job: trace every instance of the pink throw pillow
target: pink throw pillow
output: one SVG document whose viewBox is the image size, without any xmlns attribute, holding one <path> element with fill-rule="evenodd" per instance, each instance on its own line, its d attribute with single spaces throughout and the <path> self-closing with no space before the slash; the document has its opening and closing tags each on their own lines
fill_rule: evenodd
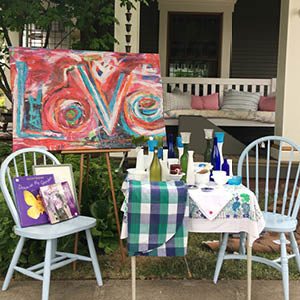
<svg viewBox="0 0 300 300">
<path fill-rule="evenodd" d="M 260 99 L 258 106 L 258 110 L 261 111 L 271 111 L 275 112 L 276 108 L 276 97 L 269 97 L 261 96 Z"/>
<path fill-rule="evenodd" d="M 192 95 L 191 101 L 191 105 L 192 109 L 203 110 L 219 110 L 219 94 L 217 93 L 215 93 L 210 95 L 204 96 L 198 96 Z"/>
</svg>

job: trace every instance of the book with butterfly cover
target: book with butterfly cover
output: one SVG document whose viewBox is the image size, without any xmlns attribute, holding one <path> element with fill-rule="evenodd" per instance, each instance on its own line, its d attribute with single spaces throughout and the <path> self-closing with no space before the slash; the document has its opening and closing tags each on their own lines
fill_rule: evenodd
<svg viewBox="0 0 300 300">
<path fill-rule="evenodd" d="M 70 188 L 68 182 L 63 182 L 40 187 L 40 193 L 46 212 L 48 215 L 51 224 L 53 224 L 66 220 L 70 219 L 79 215 L 78 209 Z"/>
<path fill-rule="evenodd" d="M 55 183 L 54 177 L 51 173 L 46 175 L 37 175 L 31 176 L 13 177 L 13 185 L 15 196 L 16 203 L 19 215 L 21 226 L 25 227 L 47 223 L 49 223 L 49 219 L 41 199 L 39 192 L 39 187 Z"/>
</svg>

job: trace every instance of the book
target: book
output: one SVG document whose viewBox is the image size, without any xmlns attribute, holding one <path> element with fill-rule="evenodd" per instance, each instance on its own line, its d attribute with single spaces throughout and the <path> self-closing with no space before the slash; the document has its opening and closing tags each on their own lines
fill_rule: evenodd
<svg viewBox="0 0 300 300">
<path fill-rule="evenodd" d="M 12 179 L 15 196 L 16 203 L 21 225 L 23 227 L 25 227 L 49 223 L 49 219 L 42 202 L 39 192 L 39 187 L 55 183 L 54 177 L 51 173 L 46 175 L 39 175 L 29 176 L 15 177 Z"/>
<path fill-rule="evenodd" d="M 45 186 L 40 187 L 40 193 L 46 212 L 48 215 L 51 224 L 53 224 L 66 220 L 70 219 L 79 215 L 78 209 L 70 188 L 68 182 L 60 182 L 62 183 L 57 183 Z"/>
</svg>

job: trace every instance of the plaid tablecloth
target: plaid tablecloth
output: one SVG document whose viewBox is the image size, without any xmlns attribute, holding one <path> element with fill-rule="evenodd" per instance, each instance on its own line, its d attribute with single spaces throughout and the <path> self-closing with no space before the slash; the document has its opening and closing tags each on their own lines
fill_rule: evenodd
<svg viewBox="0 0 300 300">
<path fill-rule="evenodd" d="M 128 224 L 128 234 L 127 245 L 130 256 L 140 255 L 151 256 L 185 256 L 187 247 L 188 223 L 188 213 L 189 215 L 187 196 L 187 188 L 183 182 L 144 182 L 132 180 L 129 181 L 128 208 L 126 215 Z"/>
</svg>

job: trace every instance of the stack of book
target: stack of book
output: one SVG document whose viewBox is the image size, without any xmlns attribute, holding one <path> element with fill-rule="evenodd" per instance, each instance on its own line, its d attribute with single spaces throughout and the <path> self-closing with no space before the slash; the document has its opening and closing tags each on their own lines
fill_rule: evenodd
<svg viewBox="0 0 300 300">
<path fill-rule="evenodd" d="M 68 182 L 55 182 L 53 174 L 47 174 L 43 175 L 38 175 L 18 177 L 13 178 L 13 183 L 15 199 L 19 215 L 21 226 L 24 227 L 38 225 L 48 223 L 55 224 L 55 223 L 70 219 L 79 215 L 78 208 L 75 201 Z"/>
</svg>

